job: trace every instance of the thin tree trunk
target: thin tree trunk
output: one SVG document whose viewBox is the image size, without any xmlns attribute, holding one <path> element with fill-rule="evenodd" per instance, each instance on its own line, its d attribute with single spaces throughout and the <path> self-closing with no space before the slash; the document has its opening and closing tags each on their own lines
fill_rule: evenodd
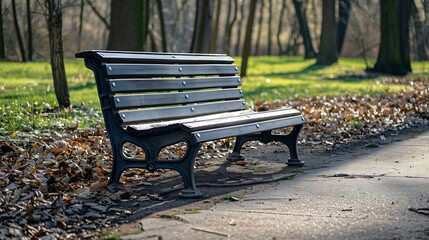
<svg viewBox="0 0 429 240">
<path fill-rule="evenodd" d="M 31 9 L 30 0 L 27 0 L 26 3 L 27 22 L 28 40 L 28 60 L 31 61 L 33 60 L 33 41 L 32 24 Z"/>
<path fill-rule="evenodd" d="M 426 47 L 429 48 L 429 0 L 421 0 L 423 5 L 425 19 L 424 22 L 424 30 L 425 28 L 424 35 L 426 40 L 425 41 Z"/>
<path fill-rule="evenodd" d="M 77 48 L 79 52 L 81 49 L 82 36 L 83 22 L 84 4 L 85 6 L 84 1 L 85 0 L 81 0 L 80 9 L 79 21 L 78 32 L 78 44 Z"/>
<path fill-rule="evenodd" d="M 211 15 L 211 2 L 208 0 L 200 0 L 202 1 L 200 14 L 201 18 L 200 17 L 201 20 L 198 25 L 198 31 L 195 52 L 200 53 L 209 51 L 210 41 L 210 37 Z"/>
<path fill-rule="evenodd" d="M 334 63 L 338 61 L 337 48 L 336 40 L 337 40 L 336 28 L 335 11 L 335 0 L 323 0 L 323 6 L 322 27 L 321 38 L 319 48 L 319 52 L 317 56 L 317 64 L 324 65 L 329 65 Z"/>
<path fill-rule="evenodd" d="M 256 40 L 254 54 L 257 55 L 259 54 L 259 49 L 261 36 L 263 25 L 264 7 L 265 7 L 264 0 L 261 0 L 259 1 L 261 5 L 260 8 L 260 12 L 258 24 L 258 29 L 257 38 Z"/>
<path fill-rule="evenodd" d="M 16 2 L 17 1 L 13 0 L 12 1 L 13 20 L 14 24 L 15 30 L 17 37 L 19 47 L 21 55 L 22 61 L 25 62 L 27 61 L 27 57 L 24 46 L 23 40 L 20 29 L 17 17 L 16 6 Z"/>
<path fill-rule="evenodd" d="M 53 78 L 56 97 L 60 107 L 70 107 L 70 101 L 68 88 L 65 69 L 64 62 L 63 52 L 62 35 L 62 17 L 61 0 L 46 0 L 45 2 L 48 13 L 47 20 L 49 33 L 50 51 L 51 65 Z"/>
<path fill-rule="evenodd" d="M 246 29 L 245 39 L 243 44 L 242 55 L 241 71 L 240 76 L 242 77 L 246 77 L 247 73 L 247 66 L 248 60 L 251 50 L 251 40 L 253 27 L 253 23 L 255 14 L 256 6 L 256 1 L 258 0 L 251 0 L 249 14 Z"/>
<path fill-rule="evenodd" d="M 96 15 L 102 22 L 106 27 L 108 29 L 110 29 L 110 25 L 106 19 L 106 18 L 103 17 L 98 10 L 93 4 L 91 0 L 86 0 L 88 4 Z"/>
<path fill-rule="evenodd" d="M 162 47 L 162 51 L 165 52 L 167 52 L 167 43 L 166 34 L 164 18 L 163 9 L 161 0 L 156 0 L 157 7 L 160 20 L 161 30 Z"/>
<path fill-rule="evenodd" d="M 244 2 L 242 1 L 240 1 L 240 17 L 237 26 L 238 26 L 237 35 L 237 40 L 235 48 L 235 54 L 238 56 L 240 53 L 241 36 L 242 24 L 244 12 Z"/>
<path fill-rule="evenodd" d="M 299 25 L 300 33 L 302 37 L 304 44 L 305 55 L 304 58 L 307 59 L 314 58 L 316 55 L 314 50 L 310 33 L 308 26 L 306 17 L 302 10 L 301 1 L 302 0 L 293 0 L 293 2 L 295 10 Z"/>
<path fill-rule="evenodd" d="M 231 54 L 231 35 L 234 24 L 236 22 L 238 9 L 238 0 L 234 0 L 234 13 L 232 21 L 230 23 L 229 18 L 227 21 L 227 27 L 225 33 L 225 37 L 224 44 L 226 53 L 229 55 Z M 231 9 L 231 4 L 232 0 L 229 0 L 229 8 L 230 9 Z M 229 17 L 230 15 L 230 10 L 228 16 Z"/>
<path fill-rule="evenodd" d="M 3 22 L 3 13 L 2 0 L 0 0 L 0 60 L 5 60 L 6 56 L 5 51 L 4 37 Z"/>
<path fill-rule="evenodd" d="M 196 43 L 198 34 L 198 27 L 200 20 L 201 2 L 200 0 L 196 0 L 195 16 L 194 23 L 193 32 L 190 49 L 190 52 L 195 52 Z"/>
<path fill-rule="evenodd" d="M 142 27 L 142 50 L 145 50 L 148 37 L 150 33 L 149 27 L 150 21 L 150 1 L 148 0 L 144 0 L 143 4 L 142 5 L 143 10 L 142 8 L 143 15 L 142 20 L 143 20 Z"/>
<path fill-rule="evenodd" d="M 338 10 L 339 14 L 339 19 L 337 25 L 337 53 L 339 54 L 341 53 L 345 37 L 348 24 L 349 15 L 350 15 L 351 4 L 350 0 L 339 0 L 339 6 Z"/>
<path fill-rule="evenodd" d="M 268 55 L 271 55 L 272 53 L 272 45 L 271 41 L 272 31 L 272 20 L 273 8 L 273 4 L 272 0 L 269 0 L 269 11 L 268 28 Z"/>
<path fill-rule="evenodd" d="M 362 29 L 360 26 L 361 19 L 357 16 L 359 16 L 356 12 L 356 10 L 352 10 L 351 14 L 352 14 L 353 19 L 352 23 L 354 23 L 354 29 L 356 29 L 357 33 L 358 42 L 362 50 L 362 56 L 364 60 L 366 68 L 367 70 L 369 66 L 367 59 L 367 48 Z M 354 9 L 356 9 L 355 7 Z"/>
<path fill-rule="evenodd" d="M 217 40 L 218 34 L 218 30 L 220 17 L 221 7 L 221 0 L 217 0 L 216 3 L 217 4 L 216 9 L 216 13 L 214 22 L 212 26 L 211 33 L 210 47 L 210 51 L 211 53 L 215 53 L 216 51 Z"/>
<path fill-rule="evenodd" d="M 286 0 L 282 0 L 282 7 L 281 7 L 279 20 L 278 27 L 277 38 L 277 42 L 279 50 L 279 54 L 277 55 L 282 55 L 283 53 L 281 38 L 282 29 L 284 13 L 286 6 Z"/>
<path fill-rule="evenodd" d="M 428 58 L 426 54 L 425 41 L 425 30 L 423 27 L 423 23 L 419 15 L 415 0 L 413 0 L 412 3 L 412 16 L 414 28 L 416 45 L 416 56 L 418 61 L 423 61 L 428 60 Z"/>
</svg>

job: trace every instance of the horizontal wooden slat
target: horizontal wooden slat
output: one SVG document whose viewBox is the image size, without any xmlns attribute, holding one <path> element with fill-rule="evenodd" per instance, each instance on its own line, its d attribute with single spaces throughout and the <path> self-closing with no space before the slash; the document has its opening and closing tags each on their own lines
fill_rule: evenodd
<svg viewBox="0 0 429 240">
<path fill-rule="evenodd" d="M 252 112 L 246 115 L 235 116 L 231 117 L 226 117 L 215 119 L 211 119 L 194 122 L 184 123 L 184 126 L 193 131 L 198 131 L 211 128 L 217 128 L 229 126 L 249 123 L 269 120 L 283 118 L 300 115 L 300 112 L 295 109 L 282 109 L 278 110 L 258 112 Z"/>
<path fill-rule="evenodd" d="M 78 53 L 75 56 L 79 58 L 94 57 L 101 62 L 114 63 L 153 63 L 190 64 L 194 63 L 203 64 L 230 64 L 234 62 L 232 58 L 226 55 L 222 54 L 201 54 L 179 53 L 164 53 L 142 52 L 109 51 L 96 51 L 86 51 Z"/>
<path fill-rule="evenodd" d="M 129 76 L 142 77 L 155 77 L 174 76 L 178 77 L 182 76 L 213 75 L 234 75 L 238 73 L 238 69 L 235 65 L 221 64 L 196 64 L 178 65 L 156 64 L 106 64 L 105 66 L 109 77 L 125 77 Z"/>
<path fill-rule="evenodd" d="M 202 91 L 188 92 L 164 93 L 147 94 L 133 95 L 128 95 L 114 96 L 114 101 L 116 108 L 120 109 L 129 108 L 147 107 L 154 106 L 172 105 L 177 104 L 194 103 L 207 101 L 224 100 L 238 99 L 243 97 L 243 91 L 240 89 L 223 89 L 221 90 Z"/>
<path fill-rule="evenodd" d="M 231 111 L 238 110 L 246 109 L 246 105 L 244 101 L 238 100 L 230 101 L 211 103 L 190 105 L 186 106 L 174 107 L 158 108 L 141 110 L 121 111 L 118 112 L 119 116 L 123 123 L 128 124 L 139 122 L 162 120 L 166 121 L 173 119 L 186 118 L 195 116 L 199 116 L 207 114 L 219 113 Z"/>
<path fill-rule="evenodd" d="M 118 79 L 110 80 L 110 88 L 113 93 L 117 93 L 121 92 L 125 93 L 129 92 L 150 91 L 177 90 L 182 90 L 203 88 L 224 87 L 235 87 L 241 85 L 241 81 L 239 76 L 231 76 L 227 77 L 202 78 L 164 79 Z"/>
<path fill-rule="evenodd" d="M 136 135 L 143 135 L 149 130 L 168 127 L 168 126 L 178 124 L 183 124 L 210 120 L 214 119 L 227 118 L 235 117 L 247 115 L 253 113 L 253 111 L 246 109 L 247 110 L 234 111 L 232 112 L 218 113 L 195 117 L 178 119 L 166 121 L 157 121 L 144 123 L 142 124 L 128 125 L 127 130 L 132 132 Z"/>
<path fill-rule="evenodd" d="M 204 142 L 224 138 L 243 135 L 267 131 L 274 129 L 301 124 L 305 124 L 305 120 L 302 116 L 298 115 L 289 117 L 274 119 L 265 121 L 261 121 L 250 123 L 245 124 L 231 125 L 227 127 L 217 128 L 212 128 L 205 130 L 192 133 L 195 141 L 200 142 Z"/>
</svg>

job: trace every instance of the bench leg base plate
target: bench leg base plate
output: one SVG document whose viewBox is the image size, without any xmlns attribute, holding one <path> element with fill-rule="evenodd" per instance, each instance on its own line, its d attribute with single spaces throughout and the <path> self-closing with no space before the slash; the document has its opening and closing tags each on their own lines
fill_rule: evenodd
<svg viewBox="0 0 429 240">
<path fill-rule="evenodd" d="M 244 156 L 238 153 L 233 152 L 229 154 L 228 155 L 226 159 L 231 162 L 243 161 L 244 160 Z"/>
<path fill-rule="evenodd" d="M 203 196 L 203 193 L 198 190 L 186 189 L 185 189 L 181 191 L 179 195 L 180 198 L 198 198 Z"/>
<path fill-rule="evenodd" d="M 304 165 L 304 161 L 302 161 L 298 159 L 289 159 L 287 163 L 288 166 L 298 167 L 302 167 Z"/>
</svg>

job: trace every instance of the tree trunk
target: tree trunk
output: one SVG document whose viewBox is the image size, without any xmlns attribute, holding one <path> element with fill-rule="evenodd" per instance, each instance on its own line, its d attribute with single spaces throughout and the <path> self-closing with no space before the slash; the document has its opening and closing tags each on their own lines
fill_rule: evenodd
<svg viewBox="0 0 429 240">
<path fill-rule="evenodd" d="M 143 50 L 143 21 L 144 23 L 143 14 L 143 7 L 146 1 L 134 0 L 120 1 L 122 0 L 111 0 L 111 17 L 109 37 L 107 49 L 112 50 L 124 50 L 139 51 Z"/>
<path fill-rule="evenodd" d="M 345 37 L 348 24 L 349 15 L 350 15 L 351 4 L 350 0 L 339 0 L 339 7 L 338 11 L 339 13 L 339 17 L 337 25 L 337 53 L 339 54 L 341 53 Z"/>
<path fill-rule="evenodd" d="M 110 25 L 106 19 L 102 16 L 98 10 L 93 4 L 91 0 L 87 0 L 88 5 L 89 5 L 98 18 L 100 19 L 107 29 L 110 29 Z M 83 4 L 82 2 L 81 4 Z"/>
<path fill-rule="evenodd" d="M 197 4 L 198 7 L 197 12 L 197 30 L 195 42 L 195 48 L 192 52 L 202 53 L 203 52 L 209 52 L 210 43 L 210 39 L 211 13 L 211 2 L 208 0 L 198 0 L 202 2 L 200 3 L 202 4 Z"/>
<path fill-rule="evenodd" d="M 3 9 L 2 4 L 2 0 L 0 0 L 0 60 L 5 60 L 6 56 L 5 51 L 4 37 L 3 22 L 3 12 L 2 14 Z"/>
<path fill-rule="evenodd" d="M 301 0 L 293 0 L 293 2 L 295 10 L 299 25 L 300 33 L 302 37 L 304 44 L 305 55 L 304 58 L 307 59 L 314 58 L 316 55 L 314 50 L 310 33 L 307 22 L 307 19 L 304 13 L 303 13 L 301 4 L 302 4 Z"/>
<path fill-rule="evenodd" d="M 32 24 L 31 9 L 30 0 L 27 0 L 26 3 L 27 22 L 28 40 L 28 59 L 29 61 L 33 61 L 33 41 Z"/>
<path fill-rule="evenodd" d="M 272 45 L 271 41 L 272 31 L 272 20 L 273 8 L 273 4 L 272 0 L 269 0 L 269 11 L 268 28 L 268 51 L 267 49 L 268 53 L 266 54 L 271 55 L 272 53 Z"/>
<path fill-rule="evenodd" d="M 425 29 L 424 34 L 426 40 L 425 41 L 426 47 L 429 48 L 429 0 L 421 0 L 423 4 L 424 14 L 425 17 L 424 24 L 425 27 L 423 28 Z"/>
<path fill-rule="evenodd" d="M 334 63 L 338 61 L 337 48 L 336 40 L 337 40 L 336 30 L 335 9 L 335 0 L 323 0 L 322 28 L 320 44 L 319 48 L 319 52 L 317 56 L 317 64 L 322 65 L 329 65 Z"/>
<path fill-rule="evenodd" d="M 260 2 L 261 4 L 260 9 L 260 13 L 259 17 L 258 26 L 257 38 L 256 40 L 254 54 L 257 55 L 259 54 L 259 49 L 261 36 L 263 25 L 264 7 L 265 7 L 264 0 L 261 0 Z"/>
<path fill-rule="evenodd" d="M 17 37 L 19 47 L 21 55 L 22 61 L 25 62 L 27 61 L 27 56 L 25 51 L 24 44 L 20 29 L 17 17 L 16 4 L 15 0 L 12 0 L 12 5 L 13 19 L 15 30 Z"/>
<path fill-rule="evenodd" d="M 80 7 L 79 23 L 78 28 L 78 37 L 77 50 L 80 51 L 81 51 L 82 34 L 83 25 L 83 21 L 84 5 L 84 0 L 81 0 Z"/>
<path fill-rule="evenodd" d="M 202 5 L 201 1 L 197 0 L 196 0 L 195 17 L 194 22 L 192 39 L 191 41 L 190 52 L 195 52 L 196 44 L 198 33 L 198 28 L 200 21 L 200 19 L 201 3 Z"/>
<path fill-rule="evenodd" d="M 211 53 L 215 53 L 216 51 L 217 40 L 218 34 L 218 29 L 220 20 L 221 4 L 222 1 L 220 0 L 216 0 L 218 1 L 213 1 L 217 3 L 216 8 L 216 13 L 213 25 L 211 27 L 211 34 L 210 47 L 210 51 Z"/>
<path fill-rule="evenodd" d="M 231 54 L 231 35 L 234 24 L 236 22 L 238 9 L 238 0 L 234 0 L 234 13 L 231 23 L 229 20 L 230 15 L 231 5 L 232 0 L 229 0 L 229 11 L 228 15 L 227 26 L 225 32 L 224 47 L 225 47 L 224 51 L 229 55 Z"/>
<path fill-rule="evenodd" d="M 159 14 L 161 30 L 162 47 L 162 51 L 164 52 L 167 52 L 167 43 L 166 34 L 164 18 L 163 9 L 161 0 L 156 0 L 158 14 Z"/>
<path fill-rule="evenodd" d="M 412 0 L 412 17 L 414 29 L 415 37 L 416 52 L 416 56 L 418 61 L 423 61 L 428 60 L 428 56 L 426 55 L 425 38 L 425 30 L 423 26 L 423 22 L 420 17 L 419 14 L 415 1 L 416 0 Z"/>
<path fill-rule="evenodd" d="M 373 69 L 374 71 L 384 73 L 395 75 L 405 75 L 412 71 L 409 53 L 410 52 L 409 41 L 409 21 L 411 9 L 411 0 L 380 0 L 380 29 L 381 33 L 380 46 L 377 61 Z"/>
<path fill-rule="evenodd" d="M 277 43 L 279 51 L 279 54 L 277 55 L 282 55 L 283 53 L 281 37 L 283 21 L 284 12 L 286 7 L 286 0 L 282 0 L 282 6 L 280 11 L 280 15 L 278 25 L 277 39 Z"/>
<path fill-rule="evenodd" d="M 251 0 L 249 14 L 246 29 L 245 39 L 243 44 L 242 55 L 241 71 L 240 76 L 242 77 L 246 77 L 247 73 L 247 64 L 251 49 L 251 38 L 252 34 L 254 17 L 256 8 L 256 1 L 258 0 Z"/>
<path fill-rule="evenodd" d="M 242 1 L 240 1 L 240 17 L 237 26 L 238 26 L 237 35 L 237 40 L 235 48 L 235 54 L 238 56 L 240 53 L 241 36 L 242 24 L 244 12 L 244 2 Z"/>
<path fill-rule="evenodd" d="M 148 0 L 144 0 L 143 3 L 142 8 L 144 9 L 142 10 L 144 17 L 143 15 L 142 22 L 143 20 L 142 27 L 142 50 L 145 50 L 146 48 L 147 39 L 149 38 L 150 31 L 149 27 L 150 21 L 150 1 Z"/>
<path fill-rule="evenodd" d="M 47 19 L 49 34 L 50 50 L 50 54 L 52 73 L 53 78 L 56 97 L 60 107 L 70 107 L 70 101 L 68 88 L 65 69 L 63 55 L 62 32 L 62 17 L 61 0 L 46 0 L 45 2 L 47 11 L 48 11 Z"/>
</svg>

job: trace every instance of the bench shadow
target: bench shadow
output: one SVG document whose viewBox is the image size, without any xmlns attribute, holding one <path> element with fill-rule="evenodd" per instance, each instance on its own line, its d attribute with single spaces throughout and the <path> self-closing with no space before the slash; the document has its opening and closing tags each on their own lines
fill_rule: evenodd
<svg viewBox="0 0 429 240">
<path fill-rule="evenodd" d="M 122 200 L 117 207 L 131 211 L 132 215 L 115 216 L 111 214 L 112 223 L 123 224 L 131 223 L 137 221 L 154 214 L 160 217 L 172 217 L 167 211 L 174 209 L 184 212 L 191 210 L 207 209 L 217 202 L 225 200 L 235 200 L 232 196 L 243 196 L 245 190 L 252 191 L 253 186 L 264 184 L 269 184 L 277 182 L 281 180 L 292 180 L 297 173 L 302 172 L 304 168 L 298 167 L 288 167 L 282 158 L 286 157 L 289 151 L 285 148 L 277 147 L 280 149 L 274 154 L 279 157 L 270 163 L 269 157 L 257 157 L 249 156 L 249 160 L 246 160 L 247 164 L 243 166 L 228 161 L 224 159 L 213 159 L 205 160 L 208 165 L 194 171 L 198 189 L 202 191 L 204 195 L 203 197 L 194 199 L 186 199 L 180 198 L 179 194 L 183 187 L 181 175 L 174 171 L 169 171 L 162 176 L 146 182 L 137 183 L 132 185 L 126 184 L 121 186 L 136 197 L 126 200 Z M 256 154 L 244 151 L 245 157 Z M 268 168 L 264 167 L 268 164 Z"/>
</svg>

